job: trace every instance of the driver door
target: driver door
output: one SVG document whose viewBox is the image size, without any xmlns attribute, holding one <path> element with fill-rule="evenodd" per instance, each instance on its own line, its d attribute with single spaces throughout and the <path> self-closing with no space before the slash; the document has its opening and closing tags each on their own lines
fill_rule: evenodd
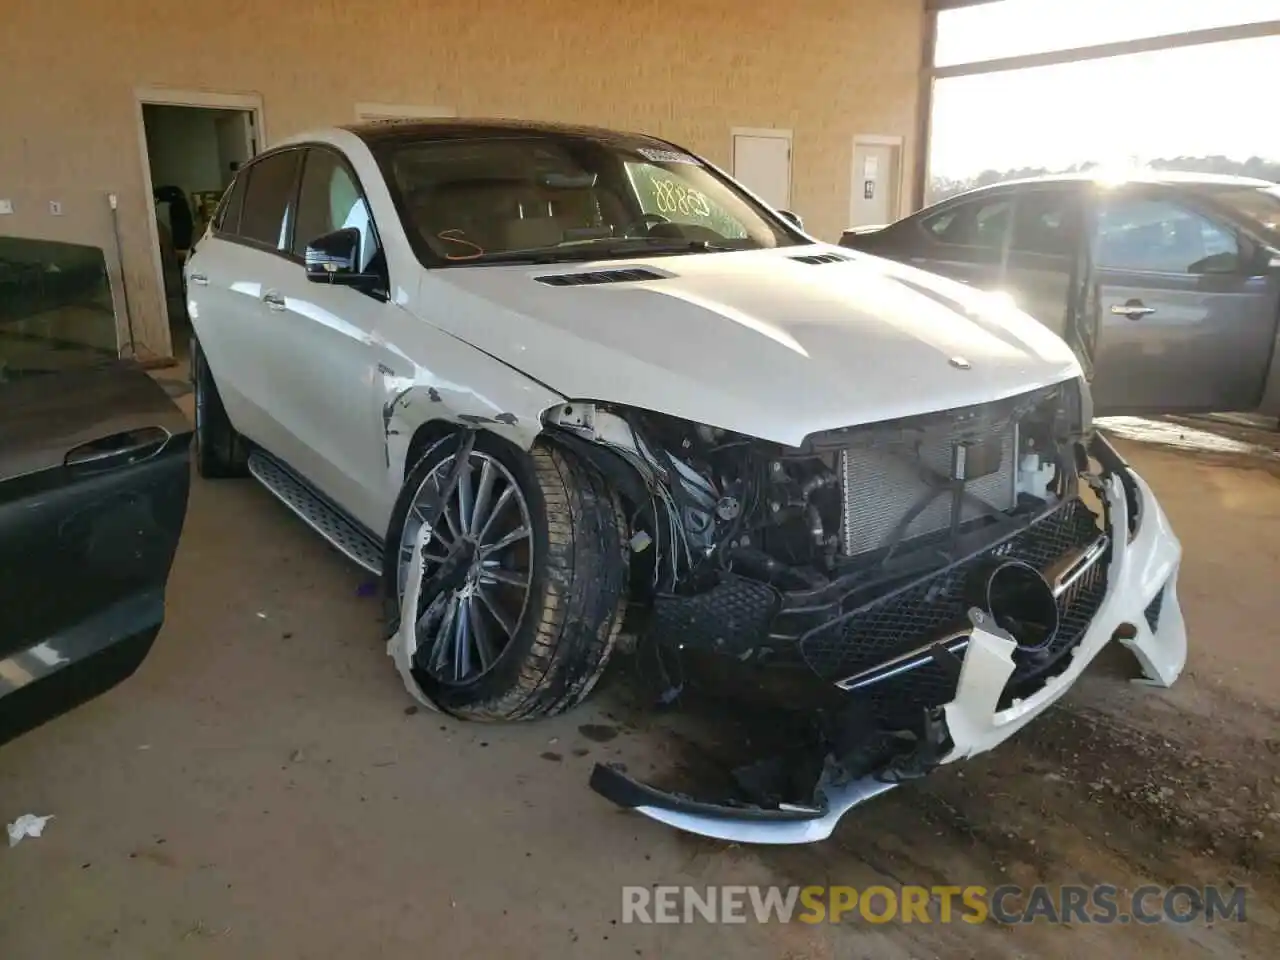
<svg viewBox="0 0 1280 960">
<path fill-rule="evenodd" d="M 1270 363 L 1280 302 L 1280 289 L 1272 279 L 1249 268 L 1256 260 L 1254 248 L 1233 227 L 1164 190 L 1132 187 L 1101 195 L 1097 202 L 1093 229 L 1094 291 L 1098 333 L 1093 389 L 1095 408 L 1099 413 L 1207 412 L 1251 410 L 1259 403 Z"/>
<path fill-rule="evenodd" d="M 115 320 L 109 308 L 82 302 L 94 285 L 108 298 L 102 267 L 97 280 L 64 250 L 72 245 L 31 241 L 23 256 L 59 280 L 52 297 L 68 296 L 77 302 L 60 304 L 0 302 L 0 571 L 0 743 L 113 687 L 139 667 L 164 621 L 166 583 L 185 516 L 190 472 L 188 421 L 154 380 L 136 365 L 115 359 Z"/>
</svg>

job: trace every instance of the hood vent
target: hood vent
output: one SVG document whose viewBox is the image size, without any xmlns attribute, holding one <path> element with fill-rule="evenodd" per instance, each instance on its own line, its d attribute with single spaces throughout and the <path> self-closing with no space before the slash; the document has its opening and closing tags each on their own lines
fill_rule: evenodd
<svg viewBox="0 0 1280 960">
<path fill-rule="evenodd" d="M 819 265 L 832 263 L 852 261 L 855 258 L 836 253 L 825 253 L 821 254 L 797 256 L 789 258 L 795 261 L 813 265 Z"/>
<path fill-rule="evenodd" d="M 547 275 L 535 278 L 538 282 L 554 286 L 594 285 L 611 283 L 634 282 L 662 279 L 663 275 L 651 270 L 642 268 L 636 268 L 576 273 Z"/>
</svg>

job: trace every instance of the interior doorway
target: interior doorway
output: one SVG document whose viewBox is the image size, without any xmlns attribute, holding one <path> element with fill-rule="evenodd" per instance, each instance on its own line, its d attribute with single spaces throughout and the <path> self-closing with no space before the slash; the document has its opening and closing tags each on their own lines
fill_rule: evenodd
<svg viewBox="0 0 1280 960">
<path fill-rule="evenodd" d="M 154 211 L 153 251 L 164 297 L 169 337 L 169 354 L 180 362 L 188 356 L 191 331 L 183 285 L 183 264 L 196 240 L 203 234 L 220 198 L 240 167 L 260 149 L 256 108 L 179 102 L 154 102 L 142 99 L 140 105 L 147 187 Z"/>
<path fill-rule="evenodd" d="M 899 218 L 902 144 L 900 137 L 860 136 L 854 138 L 852 159 L 848 227 L 888 225 Z"/>
</svg>

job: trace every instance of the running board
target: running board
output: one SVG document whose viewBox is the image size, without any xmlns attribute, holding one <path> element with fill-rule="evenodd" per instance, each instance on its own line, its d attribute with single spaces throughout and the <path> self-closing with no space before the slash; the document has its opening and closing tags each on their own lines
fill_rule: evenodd
<svg viewBox="0 0 1280 960">
<path fill-rule="evenodd" d="M 343 554 L 362 568 L 376 575 L 382 575 L 382 544 L 275 458 L 256 448 L 248 457 L 248 471 L 256 479 L 309 526 Z"/>
</svg>

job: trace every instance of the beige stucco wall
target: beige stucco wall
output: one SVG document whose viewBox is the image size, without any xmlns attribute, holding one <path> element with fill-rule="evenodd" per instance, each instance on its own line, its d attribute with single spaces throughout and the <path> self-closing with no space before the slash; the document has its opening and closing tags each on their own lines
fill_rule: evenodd
<svg viewBox="0 0 1280 960">
<path fill-rule="evenodd" d="M 836 239 L 846 217 L 854 133 L 904 136 L 903 169 L 913 169 L 923 13 L 921 0 L 790 0 L 768 3 L 733 0 L 470 0 L 227 0 L 211 5 L 149 0 L 5 0 L 0 43 L 0 196 L 14 200 L 15 215 L 0 217 L 0 233 L 97 243 L 114 259 L 107 192 L 118 193 L 126 277 L 142 355 L 168 353 L 147 225 L 153 209 L 144 192 L 135 100 L 138 88 L 167 87 L 261 96 L 267 143 L 308 127 L 351 121 L 357 101 L 449 106 L 461 114 L 562 120 L 649 131 L 676 141 L 729 168 L 732 127 L 774 127 L 794 130 L 793 206 L 821 238 Z M 63 216 L 49 215 L 48 200 L 61 200 Z"/>
</svg>

